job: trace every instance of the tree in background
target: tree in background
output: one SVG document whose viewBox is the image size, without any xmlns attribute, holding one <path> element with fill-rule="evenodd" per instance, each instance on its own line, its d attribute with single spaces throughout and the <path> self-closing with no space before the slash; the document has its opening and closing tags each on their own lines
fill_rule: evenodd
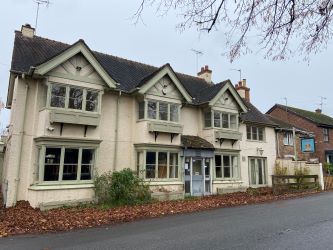
<svg viewBox="0 0 333 250">
<path fill-rule="evenodd" d="M 220 30 L 225 34 L 227 51 L 225 53 L 231 61 L 239 57 L 240 55 L 252 52 L 254 46 L 256 51 L 263 51 L 266 58 L 277 60 L 282 60 L 290 56 L 297 54 L 309 59 L 310 54 L 316 53 L 326 48 L 328 42 L 332 37 L 332 28 L 333 0 L 141 0 L 141 4 L 134 16 L 138 22 L 142 17 L 144 9 L 149 6 L 157 9 L 157 12 L 164 15 L 173 10 L 182 17 L 177 27 L 182 30 L 195 27 L 200 31 L 205 31 Z"/>
</svg>

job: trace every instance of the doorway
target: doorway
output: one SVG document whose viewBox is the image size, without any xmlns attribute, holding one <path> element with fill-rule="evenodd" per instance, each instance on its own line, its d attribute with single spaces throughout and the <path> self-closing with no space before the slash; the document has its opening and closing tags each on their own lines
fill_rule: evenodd
<svg viewBox="0 0 333 250">
<path fill-rule="evenodd" d="M 211 158 L 189 157 L 185 157 L 185 193 L 189 195 L 198 196 L 207 195 L 211 194 L 211 184 L 212 186 L 211 179 Z"/>
</svg>

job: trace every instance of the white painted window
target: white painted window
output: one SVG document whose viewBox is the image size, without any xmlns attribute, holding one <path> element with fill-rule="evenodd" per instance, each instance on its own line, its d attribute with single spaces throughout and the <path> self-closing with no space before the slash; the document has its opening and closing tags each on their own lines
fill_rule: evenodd
<svg viewBox="0 0 333 250">
<path fill-rule="evenodd" d="M 208 113 L 208 111 L 204 113 L 205 125 L 205 127 L 211 127 L 209 126 L 211 123 L 211 115 L 213 115 L 213 122 L 214 128 L 219 128 L 237 130 L 238 128 L 238 124 L 237 117 L 239 117 L 235 114 L 227 113 L 219 111 L 214 110 L 212 113 L 209 111 Z"/>
<path fill-rule="evenodd" d="M 50 86 L 50 97 L 49 106 L 55 108 L 62 108 L 72 110 L 78 110 L 92 112 L 97 112 L 98 108 L 99 98 L 99 91 L 80 87 L 63 85 L 52 83 Z"/>
<path fill-rule="evenodd" d="M 158 120 L 162 121 L 175 122 L 179 123 L 179 115 L 180 105 L 171 103 L 153 100 L 148 100 L 146 101 L 139 102 L 139 109 L 138 107 L 139 116 L 138 114 L 139 119 L 144 119 L 147 115 L 147 119 Z M 145 114 L 145 110 L 147 110 L 147 114 Z"/>
<path fill-rule="evenodd" d="M 247 125 L 246 130 L 247 128 L 247 138 L 248 140 L 259 141 L 264 141 L 265 139 L 265 131 L 264 127 L 260 127 L 256 126 Z"/>
<path fill-rule="evenodd" d="M 144 176 L 145 179 L 179 179 L 179 154 L 175 152 L 161 151 L 151 151 L 147 150 L 145 153 L 145 162 L 143 163 L 145 175 Z M 140 158 L 140 154 L 138 154 L 138 165 L 141 165 Z M 140 168 L 140 166 L 137 167 Z"/>
<path fill-rule="evenodd" d="M 218 179 L 238 179 L 239 177 L 239 158 L 237 155 L 223 154 L 217 154 L 219 155 L 215 155 L 215 177 Z"/>
<path fill-rule="evenodd" d="M 323 136 L 324 142 L 329 142 L 329 129 L 327 128 L 323 128 Z"/>
<path fill-rule="evenodd" d="M 249 163 L 250 181 L 250 185 L 255 186 L 266 185 L 267 183 L 267 179 L 266 158 L 255 158 L 249 157 Z"/>
<path fill-rule="evenodd" d="M 284 135 L 284 141 L 283 139 L 284 145 L 289 146 L 287 145 L 292 146 L 294 145 L 294 142 L 293 133 L 289 132 L 286 132 Z"/>
<path fill-rule="evenodd" d="M 40 166 L 40 173 L 44 173 L 40 177 L 40 181 L 43 182 L 71 181 L 75 181 L 92 180 L 92 173 L 94 166 L 94 160 L 95 150 L 94 148 L 90 148 L 63 146 L 43 146 L 46 148 L 44 150 L 45 154 L 40 154 L 40 157 L 44 158 L 42 166 Z"/>
</svg>

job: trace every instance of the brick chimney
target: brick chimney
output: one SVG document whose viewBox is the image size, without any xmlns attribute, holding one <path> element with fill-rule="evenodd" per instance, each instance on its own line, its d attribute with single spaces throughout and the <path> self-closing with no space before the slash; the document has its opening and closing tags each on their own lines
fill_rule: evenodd
<svg viewBox="0 0 333 250">
<path fill-rule="evenodd" d="M 237 82 L 239 83 L 235 85 L 235 88 L 241 97 L 246 100 L 250 102 L 250 88 L 247 87 L 246 83 L 246 79 L 242 79 L 244 80 Z"/>
<path fill-rule="evenodd" d="M 321 114 L 322 112 L 322 110 L 318 108 L 318 109 L 315 110 L 316 113 Z"/>
<path fill-rule="evenodd" d="M 201 67 L 200 73 L 199 71 L 197 74 L 197 76 L 202 79 L 203 79 L 208 83 L 212 83 L 212 78 L 211 80 L 212 74 L 212 70 L 209 69 L 208 65 L 205 65 L 205 67 Z"/>
<path fill-rule="evenodd" d="M 22 25 L 21 30 L 22 35 L 26 37 L 33 38 L 35 34 L 35 28 L 32 28 L 30 24 L 24 24 L 26 25 Z"/>
</svg>

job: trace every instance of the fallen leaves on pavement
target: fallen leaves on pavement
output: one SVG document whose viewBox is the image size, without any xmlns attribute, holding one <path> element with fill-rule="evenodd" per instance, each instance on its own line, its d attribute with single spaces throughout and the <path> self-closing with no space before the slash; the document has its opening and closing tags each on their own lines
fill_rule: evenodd
<svg viewBox="0 0 333 250">
<path fill-rule="evenodd" d="M 174 201 L 156 202 L 149 204 L 106 209 L 102 209 L 96 206 L 85 207 L 60 208 L 44 211 L 31 207 L 27 201 L 19 201 L 15 207 L 4 209 L 0 207 L 0 237 L 18 234 L 31 234 L 61 231 L 94 227 L 103 225 L 127 222 L 145 218 L 152 218 L 175 214 L 196 212 L 210 209 L 260 203 L 277 200 L 281 200 L 316 193 L 317 191 L 310 191 L 299 193 L 288 193 L 280 195 L 274 195 L 270 192 L 266 192 L 256 195 L 244 192 L 212 196 Z"/>
</svg>

